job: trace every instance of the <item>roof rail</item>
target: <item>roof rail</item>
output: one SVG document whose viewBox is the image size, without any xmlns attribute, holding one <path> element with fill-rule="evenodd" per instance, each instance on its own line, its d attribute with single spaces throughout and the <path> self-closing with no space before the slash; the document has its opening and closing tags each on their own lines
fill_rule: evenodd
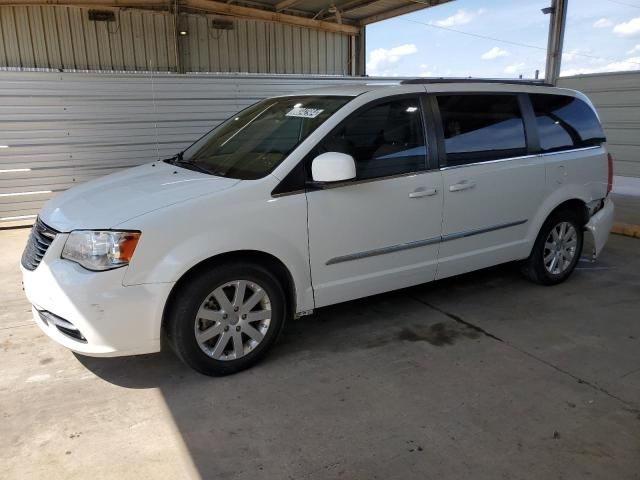
<svg viewBox="0 0 640 480">
<path fill-rule="evenodd" d="M 437 78 L 419 78 L 406 80 L 402 80 L 400 83 L 404 85 L 417 84 L 428 84 L 451 83 L 484 83 L 530 85 L 550 87 L 555 86 L 540 80 L 512 79 L 484 78 L 473 78 L 467 77 L 463 78 L 447 77 L 441 77 Z"/>
</svg>

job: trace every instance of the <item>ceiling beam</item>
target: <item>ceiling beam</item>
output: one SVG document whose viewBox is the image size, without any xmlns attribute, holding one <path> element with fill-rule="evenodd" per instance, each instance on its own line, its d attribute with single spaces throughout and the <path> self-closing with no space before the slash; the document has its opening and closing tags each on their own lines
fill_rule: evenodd
<svg viewBox="0 0 640 480">
<path fill-rule="evenodd" d="M 117 7 L 126 8 L 130 7 L 137 8 L 162 8 L 166 9 L 174 3 L 170 0 L 0 0 L 0 5 L 5 6 L 65 6 L 88 7 L 94 8 L 99 7 Z"/>
<path fill-rule="evenodd" d="M 229 4 L 211 0 L 178 0 L 178 6 L 208 13 L 220 14 L 242 18 L 260 20 L 297 26 L 330 32 L 354 35 L 359 35 L 360 31 L 359 27 L 352 25 L 341 24 L 312 19 L 305 17 L 284 14 L 271 11 Z M 159 8 L 168 9 L 174 6 L 173 0 L 0 0 L 0 5 L 21 6 L 35 5 L 44 6 L 110 7 Z"/>
<path fill-rule="evenodd" d="M 366 25 L 385 20 L 408 13 L 420 10 L 426 8 L 439 5 L 439 4 L 446 3 L 452 0 L 411 0 L 412 4 L 407 5 L 389 10 L 362 19 L 357 23 L 360 25 Z"/>
<path fill-rule="evenodd" d="M 335 5 L 338 11 L 342 15 L 346 14 L 354 10 L 355 10 L 378 2 L 382 0 L 349 0 L 351 1 L 344 2 L 340 4 Z M 315 18 L 322 20 L 327 20 L 336 17 L 336 13 L 329 13 L 327 8 L 320 15 Z"/>
<path fill-rule="evenodd" d="M 357 26 L 333 23 L 302 17 L 253 8 L 246 7 L 227 4 L 211 0 L 182 0 L 182 5 L 212 13 L 222 14 L 244 18 L 254 19 L 293 25 L 320 30 L 353 35 L 359 35 L 359 29 Z"/>
<path fill-rule="evenodd" d="M 282 0 L 277 3 L 276 2 L 275 9 L 278 13 L 279 12 L 292 6 L 300 2 L 302 0 Z"/>
<path fill-rule="evenodd" d="M 377 3 L 382 0 L 351 0 L 335 6 L 342 12 L 346 13 L 350 11 Z"/>
</svg>

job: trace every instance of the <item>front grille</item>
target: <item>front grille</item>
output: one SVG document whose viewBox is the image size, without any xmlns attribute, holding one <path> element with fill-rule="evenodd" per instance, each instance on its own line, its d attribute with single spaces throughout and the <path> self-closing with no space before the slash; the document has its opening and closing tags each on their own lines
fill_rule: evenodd
<svg viewBox="0 0 640 480">
<path fill-rule="evenodd" d="M 40 263 L 44 255 L 58 232 L 46 225 L 38 218 L 32 229 L 26 246 L 22 256 L 21 263 L 24 268 L 31 271 L 35 270 Z"/>
<path fill-rule="evenodd" d="M 87 342 L 86 338 L 82 334 L 77 327 L 70 322 L 46 310 L 36 310 L 44 324 L 48 326 L 53 326 L 58 329 L 58 331 L 75 340 L 85 343 Z"/>
</svg>

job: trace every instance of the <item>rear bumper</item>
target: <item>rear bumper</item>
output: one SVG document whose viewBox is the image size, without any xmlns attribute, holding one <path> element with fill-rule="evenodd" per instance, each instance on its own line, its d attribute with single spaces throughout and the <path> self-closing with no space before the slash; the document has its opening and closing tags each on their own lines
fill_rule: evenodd
<svg viewBox="0 0 640 480">
<path fill-rule="evenodd" d="M 122 282 L 126 268 L 102 272 L 90 272 L 74 263 L 60 258 L 60 252 L 66 240 L 66 234 L 58 234 L 54 240 L 37 268 L 32 271 L 22 268 L 24 288 L 27 297 L 33 306 L 33 317 L 38 326 L 54 341 L 78 353 L 91 356 L 122 356 L 156 352 L 160 350 L 160 333 L 163 308 L 174 283 L 165 283 L 123 286 Z"/>
<path fill-rule="evenodd" d="M 615 210 L 613 201 L 609 198 L 605 198 L 603 207 L 591 217 L 585 227 L 587 233 L 591 235 L 593 243 L 592 259 L 597 258 L 606 244 L 612 227 L 614 222 L 614 212 Z"/>
</svg>

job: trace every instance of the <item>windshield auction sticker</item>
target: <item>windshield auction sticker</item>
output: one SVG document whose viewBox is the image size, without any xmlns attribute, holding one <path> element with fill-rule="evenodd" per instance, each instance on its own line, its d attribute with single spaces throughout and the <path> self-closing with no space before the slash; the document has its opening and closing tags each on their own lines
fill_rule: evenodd
<svg viewBox="0 0 640 480">
<path fill-rule="evenodd" d="M 298 107 L 299 108 L 294 108 L 287 113 L 286 116 L 291 117 L 314 118 L 316 118 L 319 114 L 323 112 L 323 109 L 302 108 Z"/>
</svg>

